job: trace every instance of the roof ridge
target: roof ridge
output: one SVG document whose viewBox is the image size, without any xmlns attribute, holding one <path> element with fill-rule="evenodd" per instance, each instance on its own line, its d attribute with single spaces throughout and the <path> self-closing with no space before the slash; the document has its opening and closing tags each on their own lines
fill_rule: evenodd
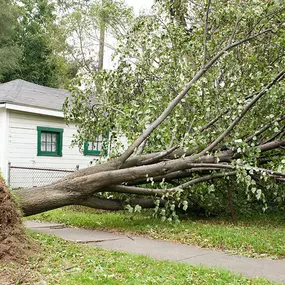
<svg viewBox="0 0 285 285">
<path fill-rule="evenodd" d="M 18 89 L 16 94 L 14 98 L 13 99 L 13 100 L 17 99 L 18 96 L 21 90 L 24 83 L 24 80 L 18 79 L 16 80 L 20 81 L 19 84 L 20 82 L 20 86 L 18 86 Z"/>
</svg>

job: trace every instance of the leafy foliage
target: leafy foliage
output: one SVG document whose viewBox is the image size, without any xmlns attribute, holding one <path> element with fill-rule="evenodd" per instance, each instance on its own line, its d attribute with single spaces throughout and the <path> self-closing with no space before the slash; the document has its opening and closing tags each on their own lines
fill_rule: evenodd
<svg viewBox="0 0 285 285">
<path fill-rule="evenodd" d="M 4 81 L 8 81 L 19 78 L 42 85 L 53 87 L 64 86 L 69 78 L 75 75 L 77 71 L 76 66 L 66 60 L 63 53 L 67 48 L 63 45 L 65 38 L 60 27 L 56 23 L 57 18 L 55 5 L 50 0 L 42 0 L 38 1 L 32 0 L 23 0 L 16 3 L 18 10 L 18 24 L 12 39 L 13 43 L 18 46 L 21 51 L 21 56 L 16 68 L 10 71 L 5 73 Z"/>
<path fill-rule="evenodd" d="M 0 0 L 0 24 L 1 28 L 0 35 L 0 58 L 1 66 L 0 77 L 0 81 L 2 81 L 4 76 L 7 72 L 11 72 L 15 70 L 18 66 L 18 62 L 20 58 L 21 54 L 21 50 L 20 49 L 14 41 L 13 43 L 13 37 L 15 36 L 15 32 L 17 25 L 17 10 L 15 5 L 12 1 L 4 0 Z"/>
<path fill-rule="evenodd" d="M 203 26 L 199 25 L 202 15 L 197 15 L 188 23 L 192 31 L 188 34 L 178 25 L 173 24 L 167 16 L 163 18 L 163 9 L 159 6 L 153 15 L 139 17 L 126 38 L 119 46 L 117 53 L 118 59 L 118 65 L 115 70 L 95 75 L 95 86 L 97 82 L 104 83 L 102 93 L 98 94 L 96 87 L 89 82 L 84 82 L 91 88 L 85 92 L 81 92 L 72 103 L 70 111 L 67 115 L 70 120 L 87 117 L 95 118 L 91 125 L 85 120 L 78 125 L 83 129 L 89 129 L 93 127 L 100 130 L 108 129 L 113 125 L 115 130 L 120 130 L 131 140 L 144 130 L 147 124 L 151 123 L 183 86 L 186 80 L 194 75 L 203 64 Z M 276 12 L 277 7 L 271 3 L 260 2 L 253 4 L 231 4 L 225 5 L 217 3 L 212 9 L 210 19 L 212 26 L 208 33 L 208 55 L 215 55 L 228 41 L 233 32 L 232 21 L 237 18 L 239 22 L 235 36 L 236 40 L 243 39 L 246 35 L 268 27 L 276 26 L 276 30 L 263 36 L 262 44 L 256 39 L 238 47 L 234 52 L 228 53 L 211 69 L 203 79 L 195 84 L 182 102 L 173 112 L 167 121 L 162 124 L 155 134 L 148 139 L 149 149 L 160 149 L 173 142 L 189 148 L 204 146 L 215 138 L 241 110 L 244 105 L 252 95 L 263 87 L 271 80 L 283 63 L 284 46 L 282 42 L 284 35 L 283 25 L 277 23 L 283 21 L 279 13 L 268 22 L 268 14 Z M 232 139 L 238 140 L 248 135 L 262 124 L 282 115 L 282 105 L 280 99 L 283 89 L 280 85 L 276 88 L 253 109 L 251 116 L 247 116 L 241 126 L 236 128 L 230 139 L 231 144 L 238 145 Z M 215 128 L 207 133 L 198 130 L 216 116 L 220 114 L 221 110 L 225 111 L 230 107 L 229 111 Z M 268 131 L 267 138 L 278 130 L 275 126 Z M 87 104 L 91 100 L 95 100 L 93 105 Z M 80 103 L 85 108 L 81 109 L 77 108 Z M 94 115 L 90 107 L 94 107 Z M 82 139 L 79 135 L 78 140 Z"/>
<path fill-rule="evenodd" d="M 81 0 L 79 1 L 63 1 L 60 6 L 60 9 L 62 13 L 61 20 L 61 25 L 64 29 L 68 37 L 67 41 L 69 48 L 70 56 L 78 62 L 82 74 L 89 74 L 98 71 L 99 67 L 100 48 L 99 47 L 101 43 L 105 48 L 114 49 L 113 42 L 124 34 L 125 30 L 132 18 L 132 9 L 127 6 L 123 0 L 97 0 L 87 1 Z M 107 34 L 107 38 L 105 41 L 105 34 Z M 104 58 L 104 50 L 102 55 Z"/>
<path fill-rule="evenodd" d="M 74 142 L 80 145 L 86 140 L 91 141 L 99 134 L 112 130 L 114 139 L 123 133 L 128 139 L 129 143 L 145 130 L 167 107 L 169 102 L 182 90 L 186 82 L 194 82 L 181 101 L 165 120 L 148 137 L 144 149 L 145 153 L 166 149 L 170 146 L 176 145 L 184 149 L 186 153 L 195 154 L 205 149 L 232 124 L 239 116 L 243 116 L 241 121 L 208 153 L 216 157 L 223 151 L 232 151 L 234 155 L 231 160 L 231 165 L 237 171 L 235 180 L 230 182 L 237 195 L 242 190 L 237 200 L 244 196 L 246 201 L 262 201 L 263 211 L 269 206 L 265 197 L 278 201 L 279 206 L 284 204 L 284 184 L 273 182 L 267 172 L 257 169 L 264 167 L 275 171 L 284 169 L 284 150 L 279 148 L 265 154 L 260 151 L 260 145 L 284 138 L 284 84 L 280 83 L 265 91 L 266 94 L 244 113 L 246 107 L 260 91 L 266 87 L 284 67 L 284 40 L 285 36 L 284 21 L 284 5 L 279 1 L 259 1 L 245 2 L 215 1 L 209 6 L 190 1 L 164 1 L 157 1 L 152 14 L 138 17 L 124 39 L 120 43 L 116 52 L 117 64 L 115 70 L 96 73 L 91 81 L 80 79 L 74 84 L 87 86 L 87 90 L 74 89 L 74 96 L 65 106 L 66 119 L 80 127 Z M 200 201 L 212 201 L 203 206 L 211 210 L 221 204 L 219 189 L 226 189 L 227 177 L 218 183 L 206 182 L 197 188 L 190 186 L 182 194 L 189 203 L 200 195 Z M 207 71 L 204 76 L 195 82 L 194 78 L 203 68 Z M 173 217 L 172 203 L 166 202 L 168 214 Z M 169 197 L 179 201 L 183 208 L 183 196 Z M 229 45 L 236 47 L 230 51 L 222 52 Z M 209 173 L 214 176 L 218 171 L 213 170 Z M 220 59 L 212 64 L 218 54 Z M 192 176 L 195 180 L 201 173 Z"/>
</svg>

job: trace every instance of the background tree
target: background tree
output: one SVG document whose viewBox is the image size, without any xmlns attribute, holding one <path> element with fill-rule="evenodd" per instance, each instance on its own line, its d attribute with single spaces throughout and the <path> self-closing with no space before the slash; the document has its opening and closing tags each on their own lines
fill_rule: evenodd
<svg viewBox="0 0 285 285">
<path fill-rule="evenodd" d="M 20 47 L 22 54 L 17 69 L 11 72 L 6 73 L 4 80 L 8 81 L 19 78 L 42 85 L 53 87 L 63 87 L 68 79 L 76 74 L 77 70 L 76 63 L 68 62 L 65 56 L 66 46 L 63 44 L 66 38 L 63 32 L 56 22 L 57 18 L 55 5 L 49 0 L 24 0 L 17 3 L 19 7 L 19 13 L 17 30 L 12 41 Z"/>
<path fill-rule="evenodd" d="M 0 0 L 0 23 L 1 27 L 0 36 L 0 60 L 1 64 L 0 77 L 1 82 L 5 73 L 12 72 L 18 67 L 18 62 L 21 55 L 21 50 L 13 40 L 15 35 L 15 31 L 17 26 L 17 11 L 15 3 L 12 1 L 4 0 Z"/>
<path fill-rule="evenodd" d="M 285 144 L 284 135 L 284 4 L 277 2 L 266 2 L 262 1 L 234 3 L 230 1 L 205 2 L 202 8 L 191 2 L 188 13 L 191 17 L 185 17 L 187 28 L 173 20 L 171 14 L 161 4 L 156 6 L 153 15 L 140 16 L 119 46 L 117 69 L 108 72 L 103 70 L 94 74 L 94 81 L 100 81 L 101 90 L 93 89 L 94 83 L 84 82 L 89 88 L 83 92 L 76 89 L 72 99 L 65 105 L 66 117 L 71 122 L 75 122 L 80 129 L 75 141 L 80 145 L 85 141 L 92 141 L 101 133 L 111 132 L 126 135 L 129 140 L 129 148 L 121 153 L 112 153 L 117 157 L 105 163 L 81 170 L 54 184 L 34 189 L 16 191 L 24 213 L 28 215 L 70 204 L 77 204 L 106 209 L 121 209 L 125 207 L 125 200 L 122 194 L 127 195 L 129 204 L 155 208 L 164 218 L 177 219 L 176 208 L 207 206 L 209 210 L 223 208 L 222 201 L 227 201 L 227 197 L 235 196 L 235 202 L 244 204 L 256 202 L 257 207 L 264 210 L 272 203 L 284 208 L 284 148 Z M 142 154 L 134 155 L 142 144 L 144 146 Z M 165 207 L 162 212 L 158 209 L 161 205 Z M 110 199 L 110 194 L 117 199 Z M 228 191 L 229 184 L 232 192 Z"/>
<path fill-rule="evenodd" d="M 65 1 L 61 2 L 62 18 L 61 24 L 65 27 L 65 31 L 69 37 L 68 41 L 72 58 L 80 64 L 81 72 L 90 74 L 93 72 L 103 68 L 104 54 L 104 49 L 107 48 L 114 50 L 113 43 L 120 37 L 124 35 L 124 33 L 132 18 L 132 9 L 127 6 L 123 0 L 97 0 L 87 1 L 82 0 L 78 1 Z"/>
</svg>

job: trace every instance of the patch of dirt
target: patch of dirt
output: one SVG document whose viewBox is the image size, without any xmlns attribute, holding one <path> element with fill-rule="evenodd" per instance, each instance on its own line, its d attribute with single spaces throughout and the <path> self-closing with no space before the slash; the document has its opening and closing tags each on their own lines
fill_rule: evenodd
<svg viewBox="0 0 285 285">
<path fill-rule="evenodd" d="M 29 240 L 25 233 L 22 223 L 20 214 L 18 208 L 17 203 L 13 199 L 6 185 L 1 176 L 0 177 L 0 263 L 4 263 L 12 261 L 17 263 L 24 264 L 30 256 L 34 255 L 37 250 L 37 246 Z"/>
</svg>

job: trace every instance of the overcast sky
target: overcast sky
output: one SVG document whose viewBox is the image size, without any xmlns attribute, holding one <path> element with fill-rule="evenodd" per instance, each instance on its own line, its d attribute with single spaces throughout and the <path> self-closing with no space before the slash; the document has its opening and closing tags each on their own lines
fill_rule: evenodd
<svg viewBox="0 0 285 285">
<path fill-rule="evenodd" d="M 125 1 L 129 6 L 133 6 L 134 8 L 135 13 L 138 14 L 141 9 L 149 9 L 153 3 L 153 0 L 125 0 Z"/>
</svg>

